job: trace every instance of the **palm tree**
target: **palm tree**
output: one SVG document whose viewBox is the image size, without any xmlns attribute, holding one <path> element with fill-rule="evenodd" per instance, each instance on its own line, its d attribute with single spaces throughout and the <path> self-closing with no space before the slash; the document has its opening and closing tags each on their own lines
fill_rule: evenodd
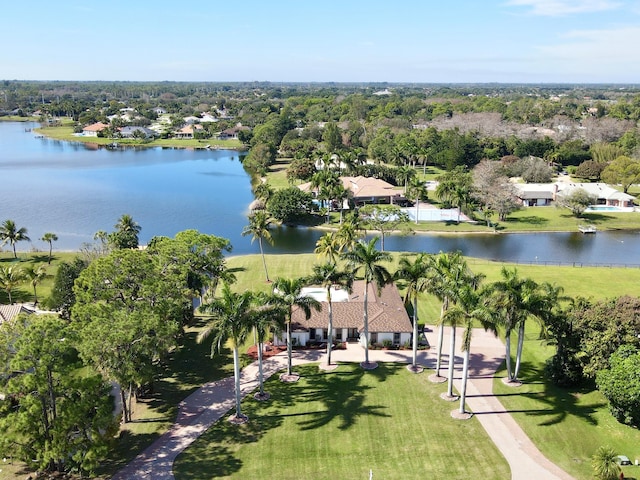
<svg viewBox="0 0 640 480">
<path fill-rule="evenodd" d="M 264 390 L 263 360 L 264 342 L 272 330 L 281 331 L 287 314 L 285 309 L 281 302 L 281 298 L 273 295 L 262 292 L 256 294 L 254 300 L 256 308 L 256 314 L 251 317 L 252 325 L 257 337 L 258 342 L 257 349 L 258 353 L 259 385 L 259 391 L 257 398 L 261 400 L 266 400 L 269 396 Z"/>
<path fill-rule="evenodd" d="M 368 308 L 368 287 L 370 283 L 374 283 L 379 290 L 385 285 L 391 281 L 391 274 L 380 262 L 389 262 L 392 258 L 388 252 L 378 251 L 375 246 L 380 237 L 375 237 L 367 243 L 361 241 L 356 244 L 352 250 L 344 252 L 341 256 L 347 263 L 348 267 L 353 269 L 354 273 L 362 268 L 365 283 L 363 299 L 364 301 L 364 318 L 365 368 L 369 367 L 369 351 Z"/>
<path fill-rule="evenodd" d="M 426 287 L 427 291 L 435 296 L 442 302 L 440 319 L 438 322 L 437 356 L 436 367 L 436 376 L 440 377 L 441 362 L 445 320 L 444 322 L 443 318 L 451 303 L 455 302 L 459 291 L 465 284 L 478 282 L 479 278 L 473 275 L 466 263 L 460 251 L 443 253 L 442 251 L 438 255 L 429 257 L 429 275 Z M 454 356 L 455 350 L 455 329 L 452 329 L 452 337 L 453 352 L 450 348 L 450 373 L 453 374 L 452 365 L 455 360 Z"/>
<path fill-rule="evenodd" d="M 30 239 L 27 235 L 27 229 L 24 227 L 18 228 L 13 220 L 7 219 L 0 226 L 0 239 L 3 245 L 7 243 L 11 244 L 13 250 L 14 258 L 17 258 L 16 247 L 16 243 L 20 241 L 30 241 Z"/>
<path fill-rule="evenodd" d="M 329 263 L 336 263 L 337 258 L 341 250 L 340 240 L 339 239 L 336 232 L 328 232 L 320 237 L 316 243 L 316 247 L 314 253 L 321 258 L 326 258 Z"/>
<path fill-rule="evenodd" d="M 416 218 L 415 223 L 418 224 L 419 214 L 419 206 L 420 200 L 427 198 L 428 192 L 424 182 L 416 178 L 411 180 L 409 184 L 409 194 L 411 198 L 415 199 L 416 212 L 415 216 Z"/>
<path fill-rule="evenodd" d="M 269 228 L 272 222 L 272 219 L 266 211 L 259 210 L 252 213 L 248 216 L 249 225 L 245 226 L 241 233 L 243 236 L 252 235 L 251 241 L 258 240 L 261 255 L 266 277 L 266 281 L 270 283 L 263 247 L 263 239 L 267 241 L 269 244 L 273 244 L 273 240 Z"/>
<path fill-rule="evenodd" d="M 468 185 L 449 180 L 440 182 L 436 188 L 436 196 L 441 200 L 457 208 L 457 223 L 460 223 L 461 209 L 470 202 L 471 198 L 470 189 Z"/>
<path fill-rule="evenodd" d="M 614 449 L 610 447 L 601 446 L 592 457 L 592 465 L 595 474 L 595 478 L 599 480 L 618 480 L 621 470 L 617 463 L 617 457 Z"/>
<path fill-rule="evenodd" d="M 120 249 L 137 248 L 139 243 L 139 239 L 138 237 L 141 230 L 141 226 L 133 220 L 132 216 L 128 214 L 123 214 L 118 220 L 114 227 L 116 231 L 112 233 L 110 237 L 116 248 Z"/>
<path fill-rule="evenodd" d="M 396 181 L 404 185 L 404 194 L 407 195 L 407 189 L 409 181 L 415 178 L 416 172 L 414 168 L 408 165 L 403 165 L 395 168 L 395 175 Z"/>
<path fill-rule="evenodd" d="M 296 278 L 292 279 L 279 277 L 274 281 L 274 291 L 279 297 L 281 301 L 286 307 L 286 314 L 285 318 L 286 328 L 288 364 L 287 372 L 288 376 L 292 374 L 292 348 L 291 325 L 293 309 L 297 307 L 303 311 L 307 320 L 310 318 L 312 308 L 317 311 L 321 311 L 321 304 L 312 297 L 305 295 L 301 295 L 302 288 L 305 286 L 306 280 L 302 278 Z"/>
<path fill-rule="evenodd" d="M 52 259 L 52 244 L 53 242 L 58 240 L 58 236 L 54 233 L 48 232 L 43 235 L 43 236 L 40 240 L 48 243 L 49 245 L 49 253 L 48 264 L 50 264 Z"/>
<path fill-rule="evenodd" d="M 346 188 L 341 184 L 340 184 L 331 189 L 332 199 L 338 204 L 340 212 L 340 225 L 344 224 L 343 223 L 344 215 L 344 201 L 352 197 L 353 193 L 350 189 Z"/>
<path fill-rule="evenodd" d="M 7 292 L 9 304 L 13 304 L 11 292 L 15 289 L 15 287 L 24 282 L 25 278 L 25 274 L 21 268 L 12 266 L 4 267 L 6 266 L 0 266 L 0 287 L 4 289 Z"/>
<path fill-rule="evenodd" d="M 347 219 L 341 224 L 336 233 L 336 237 L 339 244 L 339 252 L 351 249 L 358 241 L 362 235 L 360 233 L 362 226 L 360 219 L 354 214 L 347 215 Z"/>
<path fill-rule="evenodd" d="M 399 268 L 393 277 L 398 280 L 404 281 L 406 290 L 405 299 L 405 304 L 412 304 L 413 316 L 413 348 L 412 371 L 417 372 L 419 371 L 417 364 L 418 328 L 418 312 L 417 303 L 419 293 L 425 291 L 428 285 L 429 262 L 428 255 L 424 253 L 419 253 L 413 261 L 413 262 L 406 257 L 401 257 L 399 264 Z"/>
<path fill-rule="evenodd" d="M 523 346 L 525 322 L 528 317 L 538 315 L 539 319 L 545 308 L 545 299 L 540 293 L 537 283 L 531 279 L 519 277 L 516 268 L 508 269 L 504 266 L 501 270 L 502 280 L 493 283 L 490 287 L 493 293 L 492 300 L 494 307 L 498 313 L 501 325 L 505 330 L 505 338 L 507 377 L 509 382 L 517 382 L 517 376 L 519 372 L 521 354 Z M 516 326 L 518 330 L 518 348 L 516 358 L 516 367 L 512 371 L 511 356 L 511 333 Z"/>
<path fill-rule="evenodd" d="M 497 334 L 496 326 L 493 317 L 493 312 L 487 304 L 487 295 L 485 291 L 478 291 L 473 285 L 467 284 L 459 291 L 457 303 L 453 306 L 445 313 L 444 320 L 451 324 L 459 324 L 464 325 L 465 329 L 463 336 L 462 350 L 464 354 L 462 383 L 459 412 L 462 414 L 466 413 L 465 406 L 471 343 L 474 324 L 477 320 L 485 330 L 491 330 Z"/>
<path fill-rule="evenodd" d="M 333 323 L 332 300 L 331 290 L 335 286 L 339 286 L 344 288 L 351 292 L 353 281 L 353 276 L 350 272 L 339 270 L 335 263 L 328 262 L 323 264 L 313 266 L 313 274 L 306 280 L 311 284 L 318 284 L 322 286 L 326 289 L 326 300 L 328 304 L 328 323 L 327 354 L 327 365 L 331 365 L 331 357 L 333 337 Z"/>
<path fill-rule="evenodd" d="M 241 414 L 240 367 L 239 354 L 239 347 L 245 340 L 251 329 L 256 312 L 253 303 L 254 294 L 250 291 L 239 293 L 232 292 L 229 286 L 226 282 L 221 289 L 221 297 L 201 306 L 201 311 L 211 313 L 211 318 L 205 327 L 197 336 L 197 342 L 200 343 L 214 333 L 211 353 L 220 352 L 224 341 L 229 341 L 233 351 L 236 411 L 235 419 L 240 420 L 247 418 Z"/>
<path fill-rule="evenodd" d="M 33 288 L 34 296 L 34 306 L 38 304 L 37 289 L 37 285 L 39 284 L 47 277 L 46 268 L 44 265 L 40 265 L 36 266 L 32 265 L 27 267 L 24 272 L 25 277 Z"/>
</svg>

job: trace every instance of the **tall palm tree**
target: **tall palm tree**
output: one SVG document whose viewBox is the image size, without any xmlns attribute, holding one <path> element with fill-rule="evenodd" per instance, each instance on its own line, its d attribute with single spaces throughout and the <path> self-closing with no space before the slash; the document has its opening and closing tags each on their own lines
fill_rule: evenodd
<svg viewBox="0 0 640 480">
<path fill-rule="evenodd" d="M 517 376 L 519 372 L 520 360 L 524 338 L 524 330 L 526 319 L 531 316 L 542 315 L 545 303 L 545 299 L 542 295 L 536 282 L 528 278 L 523 278 L 518 275 L 517 269 L 508 269 L 504 266 L 501 270 L 502 279 L 489 286 L 492 290 L 492 302 L 498 313 L 501 325 L 505 330 L 505 338 L 507 377 L 509 382 L 517 382 Z M 516 356 L 516 368 L 512 370 L 511 355 L 511 334 L 514 328 L 518 328 L 518 350 Z"/>
<path fill-rule="evenodd" d="M 278 277 L 274 283 L 274 292 L 280 299 L 286 308 L 285 322 L 286 326 L 287 350 L 288 361 L 287 374 L 292 375 L 292 348 L 291 327 L 292 315 L 294 308 L 299 308 L 304 312 L 306 320 L 310 318 L 312 308 L 317 311 L 321 311 L 321 304 L 311 296 L 301 295 L 301 292 L 306 283 L 306 279 L 300 278 L 286 278 Z"/>
<path fill-rule="evenodd" d="M 472 285 L 467 284 L 463 286 L 458 295 L 458 302 L 448 310 L 445 314 L 444 320 L 451 324 L 459 324 L 465 327 L 462 344 L 462 350 L 464 354 L 462 384 L 459 410 L 461 414 L 465 414 L 466 391 L 468 375 L 471 343 L 474 323 L 479 322 L 485 330 L 491 330 L 497 334 L 496 325 L 493 319 L 493 312 L 486 300 L 487 296 L 486 292 L 482 290 L 478 290 Z"/>
<path fill-rule="evenodd" d="M 443 318 L 451 303 L 454 303 L 460 289 L 467 283 L 477 283 L 480 279 L 472 274 L 460 251 L 445 253 L 441 252 L 437 255 L 429 257 L 429 274 L 426 289 L 428 292 L 434 295 L 442 302 L 440 319 L 437 323 L 438 327 L 437 351 L 436 366 L 436 376 L 440 377 L 444 329 L 445 322 Z M 450 370 L 455 360 L 454 356 L 455 350 L 455 329 L 452 329 L 452 336 L 453 354 L 450 347 Z"/>
<path fill-rule="evenodd" d="M 333 200 L 337 203 L 340 213 L 340 225 L 342 225 L 344 220 L 344 201 L 347 200 L 353 196 L 352 191 L 340 184 L 331 189 L 331 196 Z"/>
<path fill-rule="evenodd" d="M 399 267 L 394 276 L 396 280 L 403 281 L 406 289 L 405 302 L 412 305 L 413 315 L 413 332 L 412 345 L 413 349 L 412 368 L 414 372 L 418 372 L 417 359 L 418 335 L 418 310 L 417 303 L 419 294 L 425 291 L 428 285 L 429 264 L 428 255 L 424 253 L 419 253 L 412 262 L 407 256 L 400 258 Z"/>
<path fill-rule="evenodd" d="M 440 182 L 436 188 L 436 196 L 442 201 L 449 203 L 457 209 L 457 223 L 460 223 L 460 219 L 461 211 L 464 206 L 468 205 L 471 200 L 470 186 L 463 183 L 459 183 L 451 180 Z"/>
<path fill-rule="evenodd" d="M 273 240 L 270 231 L 270 226 L 273 220 L 265 210 L 259 210 L 252 213 L 248 216 L 249 225 L 245 226 L 241 233 L 244 236 L 251 235 L 252 237 L 251 241 L 258 240 L 267 283 L 270 282 L 263 247 L 263 239 L 267 241 L 269 244 L 273 244 Z"/>
<path fill-rule="evenodd" d="M 14 258 L 17 258 L 16 247 L 16 243 L 20 241 L 31 241 L 27 234 L 27 229 L 24 227 L 18 228 L 13 220 L 7 219 L 0 226 L 0 240 L 2 241 L 2 245 L 8 243 L 12 246 Z"/>
<path fill-rule="evenodd" d="M 244 342 L 251 329 L 256 312 L 253 302 L 254 294 L 250 291 L 239 293 L 232 292 L 229 285 L 225 283 L 221 290 L 221 297 L 201 306 L 203 312 L 211 314 L 211 318 L 205 327 L 197 336 L 197 342 L 200 343 L 206 339 L 212 334 L 214 335 L 211 352 L 212 356 L 216 351 L 220 352 L 224 342 L 229 341 L 233 351 L 236 411 L 236 419 L 241 420 L 245 418 L 242 414 L 241 409 L 239 346 Z"/>
<path fill-rule="evenodd" d="M 26 280 L 28 280 L 33 289 L 34 295 L 34 306 L 38 304 L 37 290 L 37 286 L 47 277 L 46 267 L 43 265 L 34 266 L 36 265 L 31 265 L 25 268 L 24 273 Z"/>
<path fill-rule="evenodd" d="M 409 187 L 408 194 L 411 198 L 415 200 L 415 205 L 416 209 L 415 214 L 415 222 L 417 226 L 419 217 L 419 207 L 420 201 L 426 199 L 428 195 L 428 192 L 424 182 L 414 177 L 409 184 L 408 189 Z"/>
<path fill-rule="evenodd" d="M 328 262 L 323 264 L 313 266 L 313 274 L 306 280 L 311 284 L 317 284 L 323 286 L 326 290 L 326 300 L 328 304 L 328 327 L 327 350 L 327 365 L 331 365 L 331 357 L 333 338 L 333 329 L 332 292 L 332 287 L 337 286 L 345 288 L 349 292 L 351 292 L 353 281 L 353 275 L 349 272 L 338 269 L 335 263 Z"/>
<path fill-rule="evenodd" d="M 43 235 L 43 236 L 40 240 L 48 243 L 49 245 L 49 253 L 48 264 L 50 264 L 52 259 L 52 244 L 53 242 L 58 240 L 58 236 L 54 233 L 48 232 Z"/>
<path fill-rule="evenodd" d="M 416 172 L 414 168 L 408 165 L 403 165 L 395 168 L 395 175 L 396 181 L 404 185 L 404 193 L 406 196 L 409 182 L 416 177 Z"/>
<path fill-rule="evenodd" d="M 13 266 L 0 266 L 0 287 L 4 289 L 7 292 L 9 304 L 13 304 L 12 295 L 12 291 L 19 285 L 24 282 L 25 278 L 24 272 L 21 268 Z"/>
<path fill-rule="evenodd" d="M 268 394 L 264 392 L 263 357 L 264 343 L 271 331 L 281 331 L 287 315 L 287 310 L 281 302 L 281 298 L 264 292 L 261 292 L 255 295 L 254 300 L 256 310 L 255 315 L 251 315 L 251 325 L 256 333 L 258 343 L 257 348 L 258 355 L 259 383 L 259 391 L 258 398 L 263 400 L 268 398 Z"/>
<path fill-rule="evenodd" d="M 392 280 L 392 276 L 386 268 L 380 263 L 390 261 L 392 258 L 390 254 L 376 249 L 376 244 L 380 237 L 375 237 L 367 243 L 361 241 L 356 244 L 353 249 L 345 252 L 340 256 L 347 261 L 347 266 L 355 271 L 362 270 L 363 276 L 365 282 L 363 299 L 364 303 L 364 331 L 365 353 L 365 367 L 369 366 L 369 340 L 368 317 L 368 287 L 370 283 L 374 283 L 379 290 Z"/>
</svg>

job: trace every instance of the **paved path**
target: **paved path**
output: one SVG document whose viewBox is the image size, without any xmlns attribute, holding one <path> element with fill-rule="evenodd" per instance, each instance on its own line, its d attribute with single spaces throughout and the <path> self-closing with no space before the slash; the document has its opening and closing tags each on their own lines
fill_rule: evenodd
<svg viewBox="0 0 640 480">
<path fill-rule="evenodd" d="M 475 415 L 506 459 L 511 469 L 513 480 L 574 480 L 569 475 L 543 456 L 492 393 L 493 375 L 504 359 L 504 345 L 491 334 L 479 330 L 474 333 L 470 363 L 470 374 L 467 389 L 467 406 Z M 176 457 L 215 422 L 235 406 L 233 390 L 233 376 L 225 379 L 207 384 L 182 401 L 176 421 L 172 428 L 123 469 L 114 476 L 112 480 L 152 480 L 173 479 L 172 465 Z M 411 351 L 392 351 L 370 350 L 370 361 L 411 363 Z M 257 389 L 257 361 L 241 370 L 241 388 L 243 396 Z M 364 360 L 364 351 L 357 345 L 349 345 L 348 350 L 335 350 L 332 354 L 334 362 L 359 362 Z M 265 378 L 286 367 L 286 352 L 265 360 L 263 367 Z M 294 365 L 320 361 L 323 356 L 321 351 L 294 351 Z M 419 353 L 418 363 L 429 369 L 435 368 L 435 348 Z M 454 385 L 460 391 L 461 371 L 456 370 Z M 435 333 L 428 333 L 430 344 L 435 347 Z M 444 345 L 448 347 L 448 338 L 445 334 Z M 459 403 L 452 403 L 452 411 Z M 461 359 L 456 364 L 461 365 Z"/>
</svg>

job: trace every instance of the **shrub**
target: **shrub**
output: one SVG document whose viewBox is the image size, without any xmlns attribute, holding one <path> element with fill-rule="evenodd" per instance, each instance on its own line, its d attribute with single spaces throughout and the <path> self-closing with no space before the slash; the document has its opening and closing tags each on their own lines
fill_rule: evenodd
<svg viewBox="0 0 640 480">
<path fill-rule="evenodd" d="M 391 340 L 387 339 L 384 339 L 382 343 L 383 348 L 391 348 L 393 344 Z"/>
</svg>

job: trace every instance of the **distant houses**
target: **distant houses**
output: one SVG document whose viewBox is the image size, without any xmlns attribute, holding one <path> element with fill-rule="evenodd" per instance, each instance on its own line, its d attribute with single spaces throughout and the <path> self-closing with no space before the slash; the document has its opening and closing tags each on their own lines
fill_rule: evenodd
<svg viewBox="0 0 640 480">
<path fill-rule="evenodd" d="M 516 188 L 518 198 L 523 206 L 546 206 L 550 205 L 560 197 L 568 195 L 578 189 L 582 189 L 595 199 L 594 205 L 623 208 L 634 208 L 634 197 L 618 190 L 604 183 L 585 183 L 563 182 L 555 182 L 557 183 L 539 184 L 514 184 Z"/>
</svg>

